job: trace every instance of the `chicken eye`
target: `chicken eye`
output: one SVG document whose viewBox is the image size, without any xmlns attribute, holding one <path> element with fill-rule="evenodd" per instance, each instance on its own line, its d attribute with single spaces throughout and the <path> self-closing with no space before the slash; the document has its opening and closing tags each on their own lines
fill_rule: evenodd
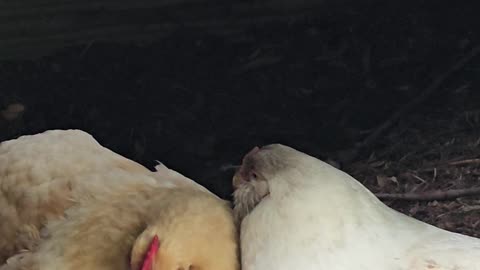
<svg viewBox="0 0 480 270">
<path fill-rule="evenodd" d="M 257 174 L 255 172 L 251 172 L 249 181 L 254 180 L 258 179 L 257 178 Z"/>
</svg>

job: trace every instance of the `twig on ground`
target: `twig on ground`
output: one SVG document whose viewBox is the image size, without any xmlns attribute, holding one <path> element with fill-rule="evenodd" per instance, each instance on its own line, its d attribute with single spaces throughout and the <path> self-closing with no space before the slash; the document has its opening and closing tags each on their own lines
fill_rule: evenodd
<svg viewBox="0 0 480 270">
<path fill-rule="evenodd" d="M 466 165 L 479 164 L 480 166 L 480 158 L 472 158 L 474 159 L 469 159 L 453 161 L 440 163 L 435 165 L 435 167 L 432 167 L 422 168 L 414 171 L 419 172 L 427 172 L 434 171 L 435 174 L 437 170 L 444 167 L 453 166 L 461 166 Z"/>
<path fill-rule="evenodd" d="M 480 159 L 478 158 L 474 159 L 471 159 L 461 160 L 447 163 L 449 164 L 447 165 L 452 165 L 454 166 L 458 165 L 462 166 L 460 165 L 476 164 L 480 164 Z"/>
<path fill-rule="evenodd" d="M 480 187 L 472 187 L 474 188 L 460 189 L 455 189 L 444 191 L 439 190 L 427 192 L 419 193 L 405 193 L 401 194 L 383 193 L 379 193 L 375 194 L 378 198 L 386 200 L 403 200 L 422 201 L 445 200 L 452 200 L 461 197 L 469 196 L 480 195 Z"/>
<path fill-rule="evenodd" d="M 89 42 L 88 43 L 81 52 L 79 56 L 81 58 L 82 58 L 86 55 L 88 51 L 92 46 L 94 44 L 95 40 L 92 40 Z"/>
</svg>

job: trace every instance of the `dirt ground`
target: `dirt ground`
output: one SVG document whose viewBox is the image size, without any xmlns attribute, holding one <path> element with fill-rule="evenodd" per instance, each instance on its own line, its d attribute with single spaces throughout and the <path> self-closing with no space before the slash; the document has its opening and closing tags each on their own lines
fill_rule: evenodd
<svg viewBox="0 0 480 270">
<path fill-rule="evenodd" d="M 284 143 L 321 158 L 335 162 L 376 193 L 417 193 L 439 190 L 443 191 L 478 187 L 480 176 L 480 94 L 480 57 L 468 57 L 469 52 L 480 44 L 477 12 L 465 3 L 458 6 L 427 5 L 423 0 L 413 5 L 391 6 L 376 3 L 365 6 L 336 7 L 318 17 L 251 26 L 242 33 L 226 37 L 207 35 L 186 29 L 150 44 L 114 44 L 94 42 L 84 46 L 66 48 L 52 55 L 29 61 L 0 62 L 0 141 L 52 129 L 79 128 L 91 133 L 105 146 L 151 168 L 157 159 L 197 180 L 222 197 L 228 198 L 231 192 L 230 179 L 233 172 L 229 166 L 239 164 L 242 155 L 254 146 L 277 142 Z M 387 204 L 409 215 L 444 228 L 470 235 L 480 236 L 480 195 L 440 201 L 406 200 L 385 200 Z M 396 113 L 399 119 L 351 160 L 345 161 L 343 154 L 363 141 Z M 466 63 L 444 76 L 461 58 L 467 56 Z M 433 89 L 424 99 L 418 99 L 429 86 Z M 406 105 L 416 100 L 407 112 L 399 113 Z"/>
</svg>

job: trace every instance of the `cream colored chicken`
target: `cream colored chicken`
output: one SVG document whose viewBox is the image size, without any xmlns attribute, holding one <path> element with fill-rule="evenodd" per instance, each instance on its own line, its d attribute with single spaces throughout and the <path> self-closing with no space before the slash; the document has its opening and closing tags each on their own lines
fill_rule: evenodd
<svg viewBox="0 0 480 270">
<path fill-rule="evenodd" d="M 0 146 L 0 204 L 1 226 L 0 251 L 3 258 L 10 257 L 0 270 L 23 269 L 27 270 L 76 269 L 153 269 L 158 270 L 201 269 L 238 270 L 236 239 L 236 234 L 230 209 L 226 203 L 193 181 L 162 165 L 156 167 L 157 171 L 153 172 L 134 162 L 122 157 L 99 145 L 90 135 L 78 130 L 61 131 L 57 130 L 4 142 Z"/>
<path fill-rule="evenodd" d="M 309 270 L 480 270 L 480 239 L 474 238 L 440 229 L 402 214 L 386 206 L 361 184 L 349 175 L 313 157 L 286 146 L 276 144 L 254 149 L 244 157 L 242 165 L 234 177 L 235 215 L 241 224 L 240 237 L 243 270 L 263 270 L 267 269 L 284 270 L 298 269 Z"/>
</svg>

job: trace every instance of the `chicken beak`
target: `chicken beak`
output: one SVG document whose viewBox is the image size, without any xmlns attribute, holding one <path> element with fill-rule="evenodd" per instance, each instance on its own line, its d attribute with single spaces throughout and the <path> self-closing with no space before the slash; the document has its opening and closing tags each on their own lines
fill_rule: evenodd
<svg viewBox="0 0 480 270">
<path fill-rule="evenodd" d="M 260 148 L 256 146 L 252 149 L 244 156 L 242 164 L 237 171 L 233 177 L 232 185 L 236 190 L 244 184 L 248 182 L 248 179 L 244 179 L 246 178 L 246 172 L 245 174 L 246 169 L 244 168 L 245 164 L 245 160 L 251 156 L 257 153 L 260 149 Z"/>
<path fill-rule="evenodd" d="M 232 184 L 235 189 L 237 189 L 241 186 L 247 182 L 248 181 L 246 181 L 237 173 L 236 173 L 233 178 Z"/>
</svg>

